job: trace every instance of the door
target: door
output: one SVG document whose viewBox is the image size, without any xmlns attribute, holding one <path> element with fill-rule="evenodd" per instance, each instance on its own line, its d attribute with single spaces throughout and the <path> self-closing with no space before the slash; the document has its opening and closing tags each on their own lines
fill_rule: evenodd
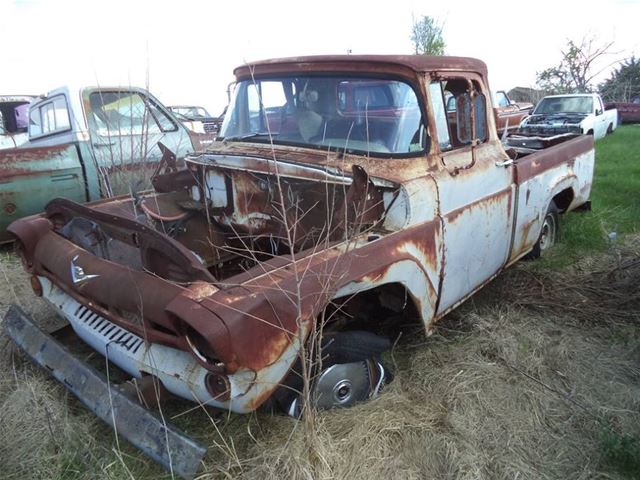
<svg viewBox="0 0 640 480">
<path fill-rule="evenodd" d="M 493 112 L 488 109 L 487 94 L 482 87 L 482 78 L 472 75 L 468 77 L 441 77 L 431 82 L 429 92 L 436 122 L 431 135 L 438 139 L 434 147 L 439 153 L 443 167 L 437 175 L 440 210 L 443 223 L 444 257 L 443 277 L 438 308 L 438 313 L 445 312 L 485 283 L 501 269 L 506 262 L 510 248 L 514 215 L 514 163 L 506 156 L 495 133 Z M 448 116 L 444 104 L 444 97 L 454 97 L 456 104 L 456 117 Z"/>
<path fill-rule="evenodd" d="M 0 150 L 0 201 L 0 241 L 7 241 L 6 227 L 13 221 L 25 216 L 41 212 L 49 201 L 57 197 L 62 197 L 81 202 L 87 201 L 83 172 L 76 144 L 68 143 L 56 145 L 55 139 L 68 133 L 71 129 L 67 101 L 64 95 L 56 95 L 32 106 L 29 115 L 29 129 L 31 138 L 35 142 L 41 141 L 48 142 L 51 146 L 38 146 Z"/>
<path fill-rule="evenodd" d="M 102 196 L 118 195 L 151 188 L 150 178 L 162 156 L 157 142 L 162 142 L 179 156 L 183 155 L 191 145 L 187 132 L 157 101 L 144 91 L 139 89 L 111 90 L 103 89 L 83 91 L 83 97 L 94 159 L 100 178 Z"/>
</svg>

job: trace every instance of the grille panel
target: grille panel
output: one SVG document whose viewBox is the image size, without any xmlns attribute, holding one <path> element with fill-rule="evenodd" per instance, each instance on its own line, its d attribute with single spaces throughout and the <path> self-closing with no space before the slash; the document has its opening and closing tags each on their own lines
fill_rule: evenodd
<svg viewBox="0 0 640 480">
<path fill-rule="evenodd" d="M 122 328 L 97 314 L 83 305 L 79 305 L 73 312 L 74 317 L 86 326 L 105 339 L 105 343 L 110 344 L 116 343 L 129 352 L 136 353 L 144 342 L 143 339 Z"/>
</svg>

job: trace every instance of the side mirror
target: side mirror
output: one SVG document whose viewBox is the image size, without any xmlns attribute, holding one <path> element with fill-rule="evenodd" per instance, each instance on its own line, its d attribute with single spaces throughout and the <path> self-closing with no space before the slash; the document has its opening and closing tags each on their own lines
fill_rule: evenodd
<svg viewBox="0 0 640 480">
<path fill-rule="evenodd" d="M 600 109 L 596 109 L 595 111 L 595 115 L 598 116 L 602 114 L 604 112 Z"/>
</svg>

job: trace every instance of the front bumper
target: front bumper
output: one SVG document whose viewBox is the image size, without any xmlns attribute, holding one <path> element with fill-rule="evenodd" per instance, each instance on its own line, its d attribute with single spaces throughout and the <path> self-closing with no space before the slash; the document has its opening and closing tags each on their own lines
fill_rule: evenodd
<svg viewBox="0 0 640 480">
<path fill-rule="evenodd" d="M 42 288 L 42 294 L 70 324 L 74 331 L 84 342 L 133 377 L 140 378 L 145 374 L 153 375 L 173 394 L 185 399 L 208 405 L 224 408 L 224 403 L 214 401 L 205 386 L 205 378 L 208 371 L 204 368 L 188 353 L 177 349 L 155 343 L 150 343 L 94 312 L 59 288 L 47 278 L 40 276 L 38 279 Z"/>
<path fill-rule="evenodd" d="M 13 341 L 38 364 L 46 369 L 73 393 L 92 411 L 100 418 L 113 427 L 116 432 L 163 466 L 183 478 L 193 478 L 205 453 L 206 449 L 171 425 L 156 416 L 127 395 L 120 387 L 110 384 L 104 376 L 74 356 L 51 336 L 39 329 L 31 319 L 18 307 L 13 305 L 4 317 L 4 328 Z M 131 350 L 143 348 L 133 340 L 125 341 Z"/>
<path fill-rule="evenodd" d="M 256 409 L 280 383 L 297 357 L 297 342 L 293 342 L 277 362 L 257 372 L 243 369 L 227 376 L 229 391 L 228 400 L 216 400 L 206 388 L 206 378 L 209 373 L 190 353 L 164 345 L 149 342 L 97 314 L 62 290 L 45 277 L 37 276 L 42 288 L 42 294 L 70 324 L 77 335 L 95 350 L 133 377 L 140 378 L 144 375 L 151 375 L 157 378 L 169 392 L 184 399 L 204 405 L 241 413 L 247 413 Z"/>
</svg>

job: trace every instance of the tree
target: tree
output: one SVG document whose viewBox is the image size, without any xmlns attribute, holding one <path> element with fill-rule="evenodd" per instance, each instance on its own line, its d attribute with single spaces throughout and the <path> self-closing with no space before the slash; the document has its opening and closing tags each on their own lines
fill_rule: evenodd
<svg viewBox="0 0 640 480">
<path fill-rule="evenodd" d="M 611 62 L 602 68 L 596 68 L 604 56 L 615 54 L 611 51 L 614 41 L 598 44 L 595 37 L 584 37 L 579 43 L 569 40 L 566 48 L 561 50 L 562 60 L 558 66 L 548 68 L 537 73 L 537 86 L 551 93 L 585 93 L 593 90 L 591 83 L 596 76 L 611 65 Z"/>
<path fill-rule="evenodd" d="M 419 20 L 413 19 L 411 35 L 411 40 L 414 46 L 414 53 L 424 55 L 444 55 L 445 46 L 445 42 L 442 35 L 443 31 L 443 25 L 438 22 L 435 18 L 428 16 L 424 16 Z"/>
<path fill-rule="evenodd" d="M 610 78 L 599 85 L 599 90 L 601 94 L 606 101 L 613 101 L 630 102 L 636 96 L 640 95 L 640 61 L 633 56 L 620 64 L 619 68 L 613 71 Z"/>
</svg>

